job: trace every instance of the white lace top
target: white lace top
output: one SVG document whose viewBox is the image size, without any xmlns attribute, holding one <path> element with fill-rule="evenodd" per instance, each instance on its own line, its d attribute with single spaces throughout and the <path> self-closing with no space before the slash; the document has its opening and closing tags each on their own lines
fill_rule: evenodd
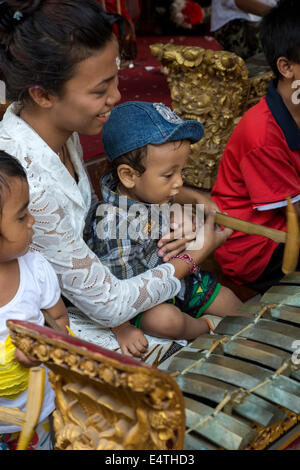
<svg viewBox="0 0 300 470">
<path fill-rule="evenodd" d="M 33 243 L 31 249 L 41 252 L 52 265 L 57 273 L 63 294 L 77 307 L 91 319 L 105 327 L 116 326 L 132 318 L 137 314 L 169 299 L 177 294 L 180 289 L 180 281 L 174 277 L 174 267 L 170 264 L 165 264 L 128 280 L 120 280 L 113 276 L 88 247 L 82 238 L 85 222 L 91 202 L 91 186 L 86 172 L 83 167 L 82 150 L 76 132 L 68 139 L 67 145 L 78 179 L 77 184 L 57 155 L 39 136 L 35 131 L 18 116 L 19 105 L 14 102 L 8 109 L 0 123 L 0 148 L 18 159 L 26 170 L 30 188 L 30 211 L 35 218 Z"/>
</svg>

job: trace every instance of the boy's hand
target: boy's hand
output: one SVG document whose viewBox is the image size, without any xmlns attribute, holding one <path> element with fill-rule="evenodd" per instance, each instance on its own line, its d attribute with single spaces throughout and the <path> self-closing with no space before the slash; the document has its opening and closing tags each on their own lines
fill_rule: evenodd
<svg viewBox="0 0 300 470">
<path fill-rule="evenodd" d="M 201 191 L 197 189 L 184 186 L 183 185 L 178 194 L 175 198 L 175 202 L 176 202 L 182 205 L 187 204 L 191 204 L 195 207 L 197 205 L 202 205 L 204 210 L 204 214 L 207 216 L 211 211 L 220 211 L 220 210 L 216 203 L 213 201 L 208 193 Z"/>
<path fill-rule="evenodd" d="M 172 214 L 173 216 L 171 223 L 171 227 L 172 231 L 164 235 L 159 241 L 157 245 L 159 249 L 158 256 L 162 257 L 164 262 L 168 262 L 171 257 L 175 256 L 185 250 L 190 242 L 196 238 L 196 234 L 195 229 L 196 229 L 195 218 L 181 207 L 175 207 L 173 208 L 177 210 Z"/>
<path fill-rule="evenodd" d="M 210 196 L 202 192 L 203 193 L 199 193 L 195 198 L 195 204 L 198 204 L 203 205 L 204 213 L 206 217 L 211 211 L 220 212 L 220 210 L 216 203 L 210 198 Z"/>
<path fill-rule="evenodd" d="M 113 329 L 114 333 L 121 348 L 121 350 L 124 355 L 142 358 L 146 352 L 148 348 L 148 342 L 144 335 L 142 331 L 134 326 L 128 322 L 118 327 Z"/>
<path fill-rule="evenodd" d="M 24 367 L 28 368 L 40 366 L 41 362 L 36 359 L 32 357 L 28 356 L 20 350 L 21 349 L 16 348 L 15 353 L 16 360 Z"/>
<path fill-rule="evenodd" d="M 205 220 L 204 226 L 203 241 L 203 245 L 201 249 L 192 249 L 190 247 L 187 251 L 192 257 L 197 265 L 204 261 L 209 255 L 224 243 L 233 232 L 233 230 L 228 228 L 224 228 L 223 230 L 215 223 L 216 213 L 213 211 L 208 214 Z"/>
</svg>

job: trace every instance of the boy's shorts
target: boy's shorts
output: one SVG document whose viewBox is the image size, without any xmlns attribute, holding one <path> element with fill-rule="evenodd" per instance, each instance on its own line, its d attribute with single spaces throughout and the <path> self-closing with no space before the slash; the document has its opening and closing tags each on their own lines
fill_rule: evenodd
<svg viewBox="0 0 300 470">
<path fill-rule="evenodd" d="M 201 271 L 201 281 L 196 276 L 192 275 L 185 278 L 185 289 L 184 298 L 181 300 L 178 296 L 166 302 L 171 303 L 178 307 L 182 311 L 195 318 L 199 318 L 204 312 L 210 306 L 217 296 L 221 288 L 221 284 L 217 282 L 217 279 L 214 273 L 203 271 Z M 141 321 L 142 317 L 145 312 L 142 312 L 129 321 L 131 324 L 140 329 L 141 327 Z"/>
</svg>

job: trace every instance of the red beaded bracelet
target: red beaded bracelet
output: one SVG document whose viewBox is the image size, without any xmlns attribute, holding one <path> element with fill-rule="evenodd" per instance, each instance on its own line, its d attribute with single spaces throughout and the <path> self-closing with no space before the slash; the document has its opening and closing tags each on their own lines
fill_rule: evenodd
<svg viewBox="0 0 300 470">
<path fill-rule="evenodd" d="M 190 270 L 191 274 L 193 274 L 197 272 L 198 271 L 198 267 L 195 263 L 192 257 L 188 254 L 184 254 L 180 255 L 181 254 L 174 256 L 170 258 L 170 260 L 175 259 L 175 258 L 180 259 L 188 263 L 191 263 L 192 265 L 191 269 Z"/>
</svg>

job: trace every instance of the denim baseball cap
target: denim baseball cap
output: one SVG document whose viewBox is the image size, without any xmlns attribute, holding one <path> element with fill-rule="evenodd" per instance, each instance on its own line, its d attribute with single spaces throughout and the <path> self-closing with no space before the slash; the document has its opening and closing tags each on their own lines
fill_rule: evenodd
<svg viewBox="0 0 300 470">
<path fill-rule="evenodd" d="M 157 145 L 162 143 L 186 139 L 193 143 L 197 142 L 204 136 L 204 129 L 202 124 L 195 120 L 183 120 L 179 117 L 169 108 L 161 103 L 156 103 L 137 101 L 125 102 L 113 108 L 108 121 L 104 124 L 102 135 L 104 149 L 110 161 L 112 161 L 122 155 L 132 150 L 151 144 Z"/>
</svg>

